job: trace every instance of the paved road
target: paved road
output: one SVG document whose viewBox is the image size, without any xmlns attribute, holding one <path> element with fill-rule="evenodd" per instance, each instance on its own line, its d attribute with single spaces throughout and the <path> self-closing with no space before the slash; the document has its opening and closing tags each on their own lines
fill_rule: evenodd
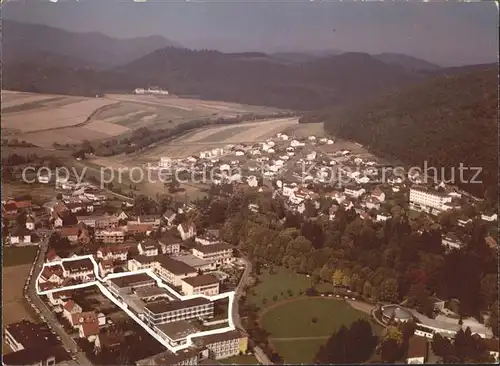
<svg viewBox="0 0 500 366">
<path fill-rule="evenodd" d="M 244 329 L 242 325 L 241 318 L 239 312 L 239 300 L 243 292 L 244 287 L 249 281 L 252 268 L 252 264 L 248 260 L 244 258 L 240 258 L 245 264 L 245 269 L 243 273 L 239 283 L 235 291 L 235 295 L 233 305 L 233 313 L 232 315 L 234 324 L 237 328 Z M 258 361 L 262 364 L 267 365 L 271 365 L 273 364 L 262 349 L 256 345 L 254 348 L 254 353 Z"/>
<path fill-rule="evenodd" d="M 32 304 L 40 311 L 40 316 L 44 318 L 43 320 L 50 325 L 60 338 L 65 348 L 71 352 L 75 357 L 77 362 L 81 365 L 93 365 L 91 363 L 83 352 L 79 352 L 77 345 L 73 339 L 64 329 L 54 314 L 40 298 L 37 294 L 35 285 L 39 274 L 43 266 L 45 255 L 48 249 L 48 240 L 43 240 L 40 245 L 40 250 L 33 267 L 34 268 L 29 281 L 27 295 Z"/>
</svg>

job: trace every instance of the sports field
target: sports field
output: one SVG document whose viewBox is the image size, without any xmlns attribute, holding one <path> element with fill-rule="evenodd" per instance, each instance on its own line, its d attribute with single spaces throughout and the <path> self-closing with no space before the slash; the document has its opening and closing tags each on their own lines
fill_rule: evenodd
<svg viewBox="0 0 500 366">
<path fill-rule="evenodd" d="M 272 305 L 264 310 L 261 314 L 260 323 L 269 334 L 269 341 L 286 363 L 308 363 L 312 362 L 320 346 L 325 344 L 331 334 L 342 325 L 348 326 L 357 319 L 362 318 L 369 319 L 369 315 L 355 309 L 345 301 L 332 298 L 312 297 L 301 297 L 303 298 L 285 300 Z"/>
</svg>

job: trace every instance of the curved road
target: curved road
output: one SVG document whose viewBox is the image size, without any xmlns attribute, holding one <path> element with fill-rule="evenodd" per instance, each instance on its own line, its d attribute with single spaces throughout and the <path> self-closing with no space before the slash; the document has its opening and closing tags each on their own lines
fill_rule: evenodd
<svg viewBox="0 0 500 366">
<path fill-rule="evenodd" d="M 232 315 L 234 324 L 237 328 L 244 329 L 241 320 L 239 312 L 239 300 L 242 294 L 243 289 L 248 282 L 252 268 L 251 263 L 245 258 L 240 258 L 245 264 L 245 269 L 243 273 L 239 283 L 236 289 L 233 304 L 233 311 Z M 267 365 L 271 365 L 273 364 L 261 348 L 255 345 L 254 349 L 254 353 L 258 361 L 262 364 Z"/>
<path fill-rule="evenodd" d="M 42 270 L 46 252 L 48 249 L 48 242 L 45 238 L 40 244 L 40 248 L 36 259 L 32 268 L 32 272 L 29 278 L 28 289 L 26 292 L 27 299 L 39 310 L 41 318 L 51 327 L 53 331 L 57 333 L 66 349 L 70 351 L 76 359 L 77 362 L 81 365 L 93 365 L 86 356 L 84 352 L 80 352 L 75 341 L 63 328 L 54 314 L 40 298 L 37 294 L 35 284 L 41 270 Z"/>
</svg>

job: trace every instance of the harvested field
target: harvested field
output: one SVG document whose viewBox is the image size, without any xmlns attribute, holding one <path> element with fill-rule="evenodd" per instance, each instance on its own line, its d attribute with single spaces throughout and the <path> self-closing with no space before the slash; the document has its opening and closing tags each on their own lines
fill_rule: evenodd
<svg viewBox="0 0 500 366">
<path fill-rule="evenodd" d="M 105 99 L 88 99 L 86 100 L 77 102 L 54 108 L 50 107 L 15 113 L 3 113 L 3 122 L 2 127 L 11 128 L 16 128 L 23 132 L 41 131 L 56 128 L 72 126 L 84 123 L 91 113 L 98 109 L 113 102 Z"/>
<path fill-rule="evenodd" d="M 129 131 L 130 130 L 126 127 L 108 122 L 100 121 L 93 121 L 86 125 L 85 128 L 89 130 L 98 132 L 103 133 L 109 136 L 115 136 Z"/>
<path fill-rule="evenodd" d="M 27 141 L 45 148 L 51 148 L 55 142 L 59 144 L 76 144 L 86 140 L 94 141 L 122 135 L 142 127 L 147 127 L 152 129 L 163 128 L 172 128 L 180 124 L 196 119 L 226 117 L 235 116 L 242 113 L 272 113 L 281 111 L 274 108 L 242 105 L 234 103 L 216 102 L 173 97 L 159 97 L 148 95 L 107 95 L 102 98 L 90 98 L 56 95 L 50 95 L 2 91 L 3 105 L 3 115 L 2 132 L 9 137 Z"/>
</svg>

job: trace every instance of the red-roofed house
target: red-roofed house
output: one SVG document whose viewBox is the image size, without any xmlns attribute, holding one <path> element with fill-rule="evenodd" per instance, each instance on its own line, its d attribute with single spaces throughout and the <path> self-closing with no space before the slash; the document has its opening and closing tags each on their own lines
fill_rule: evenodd
<svg viewBox="0 0 500 366">
<path fill-rule="evenodd" d="M 22 201 L 13 201 L 17 209 L 31 209 L 32 205 L 32 202 L 28 200 L 24 200 Z"/>
<path fill-rule="evenodd" d="M 99 326 L 97 319 L 95 320 L 90 322 L 86 322 L 78 325 L 78 329 L 80 338 L 86 338 L 89 342 L 94 343 L 94 348 L 98 348 L 100 347 L 99 336 L 100 331 Z"/>
<path fill-rule="evenodd" d="M 71 314 L 71 318 L 70 322 L 75 328 L 82 324 L 87 323 L 96 322 L 98 325 L 98 320 L 97 315 L 95 311 L 81 312 L 77 313 Z"/>
<path fill-rule="evenodd" d="M 49 282 L 58 285 L 62 284 L 64 280 L 64 273 L 62 267 L 59 265 L 55 265 L 51 266 L 45 266 L 39 278 L 39 282 L 42 283 Z"/>
<path fill-rule="evenodd" d="M 66 304 L 67 300 L 71 298 L 71 291 L 66 290 L 62 290 L 64 291 L 51 292 L 47 294 L 49 301 L 52 305 L 61 305 Z"/>
<path fill-rule="evenodd" d="M 74 227 L 64 227 L 59 229 L 58 231 L 61 237 L 66 238 L 72 243 L 76 243 L 78 240 L 79 235 L 80 231 L 80 228 L 76 226 L 72 226 Z"/>
<path fill-rule="evenodd" d="M 75 302 L 71 299 L 69 299 L 63 306 L 63 317 L 64 317 L 69 321 L 72 326 L 76 326 L 73 322 L 73 316 L 82 313 L 82 308 Z"/>
<path fill-rule="evenodd" d="M 61 260 L 61 259 L 54 250 L 49 250 L 46 256 L 46 262 L 52 262 Z"/>
<path fill-rule="evenodd" d="M 147 234 L 151 233 L 153 230 L 153 224 L 148 223 L 144 224 L 138 224 L 128 223 L 126 227 L 128 233 L 133 235 L 134 234 L 142 233 Z"/>
<path fill-rule="evenodd" d="M 371 196 L 375 198 L 380 202 L 384 202 L 385 200 L 385 193 L 378 187 L 377 187 L 371 192 Z"/>
</svg>

